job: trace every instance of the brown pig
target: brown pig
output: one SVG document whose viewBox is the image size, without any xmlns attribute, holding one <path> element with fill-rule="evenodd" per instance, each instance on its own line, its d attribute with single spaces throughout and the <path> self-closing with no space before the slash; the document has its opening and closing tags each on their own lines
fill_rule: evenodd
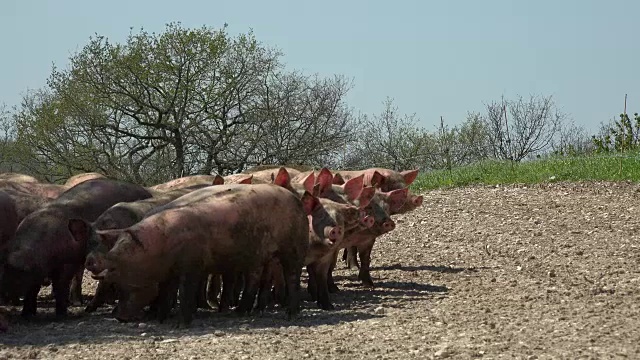
<svg viewBox="0 0 640 360">
<path fill-rule="evenodd" d="M 32 176 L 23 174 L 15 173 L 0 173 L 0 181 L 4 180 L 21 183 L 29 182 L 34 183 L 39 183 L 39 180 Z"/>
<path fill-rule="evenodd" d="M 165 183 L 156 185 L 149 188 L 154 191 L 163 192 L 169 191 L 177 189 L 184 188 L 196 185 L 219 185 L 225 182 L 224 178 L 219 175 L 192 175 L 175 179 Z"/>
<path fill-rule="evenodd" d="M 91 224 L 92 231 L 99 230 L 125 229 L 142 220 L 146 214 L 154 208 L 168 203 L 179 197 L 209 185 L 195 185 L 190 187 L 171 190 L 146 199 L 130 202 L 121 202 L 114 205 L 107 210 Z M 94 268 L 101 266 L 105 255 L 111 248 L 115 239 L 104 243 L 94 243 L 90 244 L 85 262 L 86 269 L 94 272 Z M 86 312 L 92 312 L 102 305 L 105 301 L 116 297 L 116 292 L 122 292 L 122 290 L 115 288 L 113 284 L 100 281 L 92 299 L 85 309 Z"/>
<path fill-rule="evenodd" d="M 63 316 L 67 311 L 70 281 L 73 275 L 83 268 L 88 243 L 77 239 L 86 239 L 89 229 L 84 223 L 70 223 L 68 219 L 77 218 L 92 221 L 114 204 L 121 201 L 132 201 L 151 197 L 150 193 L 141 186 L 120 181 L 107 179 L 94 179 L 78 184 L 41 208 L 25 217 L 18 227 L 14 238 L 10 245 L 2 283 L 10 282 L 9 289 L 15 289 L 20 295 L 24 295 L 23 316 L 35 316 L 37 305 L 37 296 L 44 278 L 48 277 L 52 280 L 53 291 L 56 303 L 56 315 Z"/>
<path fill-rule="evenodd" d="M 88 173 L 83 173 L 72 176 L 68 178 L 64 185 L 70 188 L 78 184 L 92 179 L 105 178 L 107 178 L 105 176 L 99 173 L 95 172 L 90 172 Z"/>
<path fill-rule="evenodd" d="M 272 259 L 277 258 L 283 268 L 289 296 L 288 316 L 293 316 L 299 312 L 299 293 L 301 269 L 308 247 L 308 223 L 300 199 L 285 189 L 267 184 L 250 185 L 234 184 L 203 188 L 181 197 L 166 205 L 155 209 L 144 219 L 130 228 L 121 230 L 116 243 L 106 256 L 105 268 L 95 276 L 116 282 L 129 290 L 130 294 L 118 316 L 121 321 L 136 318 L 144 306 L 158 295 L 160 285 L 170 279 L 180 279 L 180 323 L 185 326 L 190 323 L 194 312 L 198 284 L 203 272 L 218 273 L 228 272 L 245 274 L 245 289 L 237 311 L 241 313 L 249 312 L 253 306 L 262 272 Z"/>
</svg>

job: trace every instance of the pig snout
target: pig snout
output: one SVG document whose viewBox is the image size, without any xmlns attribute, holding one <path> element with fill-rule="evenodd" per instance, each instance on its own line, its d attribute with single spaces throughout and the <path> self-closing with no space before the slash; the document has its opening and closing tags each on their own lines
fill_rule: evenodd
<svg viewBox="0 0 640 360">
<path fill-rule="evenodd" d="M 384 222 L 382 226 L 384 231 L 387 232 L 391 231 L 395 229 L 395 222 L 392 220 L 388 220 Z"/>
<path fill-rule="evenodd" d="M 423 196 L 416 196 L 412 201 L 413 205 L 416 207 L 418 207 L 422 205 L 423 201 Z"/>
<path fill-rule="evenodd" d="M 373 226 L 375 222 L 375 220 L 373 216 L 367 215 L 362 218 L 361 219 L 361 225 L 365 227 L 365 228 L 369 228 Z"/>
<path fill-rule="evenodd" d="M 340 226 L 337 226 L 333 227 L 326 227 L 325 230 L 325 238 L 328 238 L 330 241 L 335 242 L 341 240 L 343 235 L 343 231 L 341 227 Z"/>
</svg>

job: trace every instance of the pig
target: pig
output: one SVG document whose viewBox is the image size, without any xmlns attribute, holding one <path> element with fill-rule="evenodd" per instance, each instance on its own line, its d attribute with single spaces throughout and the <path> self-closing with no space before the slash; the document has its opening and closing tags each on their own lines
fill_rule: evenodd
<svg viewBox="0 0 640 360">
<path fill-rule="evenodd" d="M 95 172 L 91 172 L 87 173 L 83 173 L 75 175 L 67 179 L 67 180 L 64 185 L 70 188 L 78 184 L 88 180 L 102 178 L 106 178 L 105 176 L 99 173 Z"/>
<path fill-rule="evenodd" d="M 48 199 L 54 199 L 61 195 L 64 192 L 70 188 L 63 185 L 26 182 L 17 182 L 6 180 L 0 180 L 0 189 L 11 189 L 17 191 L 47 198 Z"/>
<path fill-rule="evenodd" d="M 15 200 L 7 192 L 0 190 L 0 213 L 2 217 L 2 221 L 0 221 L 0 265 L 4 257 L 3 255 L 6 251 L 6 247 L 14 237 L 18 224 L 18 212 Z"/>
<path fill-rule="evenodd" d="M 233 175 L 228 175 L 223 177 L 225 185 L 226 184 L 250 184 L 254 183 L 253 180 L 253 175 L 249 174 L 231 174 Z"/>
<path fill-rule="evenodd" d="M 151 190 L 155 191 L 164 192 L 173 190 L 183 188 L 189 187 L 195 185 L 219 185 L 225 183 L 224 178 L 219 175 L 193 175 L 172 180 L 168 182 L 150 187 Z"/>
<path fill-rule="evenodd" d="M 0 181 L 4 180 L 9 181 L 21 183 L 29 182 L 32 183 L 39 183 L 40 181 L 34 177 L 28 175 L 16 173 L 0 173 Z"/>
<path fill-rule="evenodd" d="M 301 200 L 285 189 L 267 184 L 248 185 L 240 184 L 231 184 L 204 188 L 183 196 L 166 205 L 155 208 L 140 222 L 126 229 L 121 229 L 113 248 L 107 253 L 103 270 L 94 268 L 94 277 L 115 282 L 129 290 L 130 294 L 117 318 L 122 321 L 138 318 L 142 308 L 158 295 L 160 285 L 179 278 L 180 292 L 180 325 L 188 326 L 192 319 L 198 283 L 202 273 L 245 273 L 245 288 L 237 313 L 246 313 L 252 309 L 263 268 L 275 257 L 283 267 L 289 300 L 287 312 L 290 318 L 299 312 L 299 293 L 301 270 L 308 247 L 308 223 Z M 264 209 L 279 209 L 275 213 Z"/>
<path fill-rule="evenodd" d="M 370 169 L 354 171 L 333 171 L 334 175 L 334 184 L 340 184 L 349 179 L 357 176 L 364 175 L 364 184 L 378 188 L 383 192 L 387 192 L 408 187 L 417 178 L 418 170 L 411 170 L 400 172 L 388 169 L 380 168 L 370 168 Z M 397 214 L 409 212 L 422 205 L 423 200 L 423 196 L 418 196 L 409 192 L 407 195 L 407 200 L 401 209 L 397 209 L 395 213 Z"/>
<path fill-rule="evenodd" d="M 50 201 L 48 198 L 18 191 L 11 188 L 6 188 L 0 191 L 0 205 L 4 220 L 0 224 L 0 228 L 4 228 L 5 234 L 11 233 L 11 235 L 0 236 L 4 238 L 0 247 L 0 274 L 6 260 L 7 246 L 15 233 L 18 225 L 26 216 L 40 208 Z M 2 301 L 11 301 L 12 304 L 19 305 L 20 303 L 19 296 L 15 295 L 11 296 L 7 289 L 1 292 Z M 42 285 L 48 285 L 47 280 Z M 15 217 L 15 227 L 13 226 L 14 222 Z M 12 201 L 13 205 L 9 205 Z M 7 229 L 14 229 L 11 231 Z M 0 275 L 0 279 L 3 277 Z"/>
<path fill-rule="evenodd" d="M 71 278 L 83 268 L 88 244 L 77 240 L 85 238 L 88 228 L 78 223 L 69 223 L 69 219 L 78 218 L 88 221 L 93 221 L 109 207 L 120 201 L 133 201 L 148 198 L 152 195 L 141 186 L 120 181 L 107 179 L 94 179 L 78 184 L 41 208 L 28 215 L 19 225 L 14 238 L 10 243 L 3 281 L 3 287 L 8 283 L 11 290 L 25 297 L 21 315 L 28 317 L 35 315 L 37 308 L 37 296 L 44 278 L 49 277 L 52 282 L 57 316 L 65 316 L 67 311 Z"/>
<path fill-rule="evenodd" d="M 245 172 L 245 174 L 249 174 L 253 175 L 254 184 L 256 180 L 268 183 L 273 183 L 279 171 L 285 169 L 290 178 L 294 177 L 301 172 L 291 167 L 279 167 L 273 166 L 275 167 L 268 167 L 260 170 L 256 170 L 249 172 Z"/>
<path fill-rule="evenodd" d="M 195 185 L 190 187 L 171 190 L 149 198 L 132 202 L 121 202 L 114 205 L 99 216 L 91 225 L 92 230 L 103 230 L 124 229 L 130 227 L 144 218 L 145 214 L 154 208 L 168 203 L 192 191 L 208 186 L 209 185 Z M 85 312 L 93 312 L 104 303 L 117 297 L 117 293 L 121 293 L 122 289 L 117 289 L 116 285 L 100 281 L 92 299 L 85 309 Z M 95 243 L 90 245 L 89 252 L 86 258 L 85 263 L 87 270 L 91 271 L 96 263 L 102 263 L 105 254 L 110 250 L 112 244 L 110 243 Z"/>
<path fill-rule="evenodd" d="M 355 256 L 356 250 L 359 254 L 361 259 L 360 269 L 358 277 L 362 282 L 365 287 L 373 287 L 374 284 L 370 275 L 370 261 L 371 251 L 377 237 L 382 235 L 395 229 L 395 222 L 390 218 L 390 214 L 396 212 L 403 207 L 407 197 L 408 188 L 404 188 L 385 192 L 377 192 L 369 205 L 369 210 L 374 214 L 375 222 L 374 226 L 357 232 L 349 236 L 345 241 L 345 258 L 353 263 L 356 263 Z M 353 257 L 350 261 L 349 256 Z"/>
</svg>

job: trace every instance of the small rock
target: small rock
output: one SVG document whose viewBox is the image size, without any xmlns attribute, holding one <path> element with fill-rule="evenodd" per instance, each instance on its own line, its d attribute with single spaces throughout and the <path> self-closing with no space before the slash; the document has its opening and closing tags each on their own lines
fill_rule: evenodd
<svg viewBox="0 0 640 360">
<path fill-rule="evenodd" d="M 548 272 L 548 276 L 554 278 L 552 277 L 556 277 L 556 274 L 554 270 L 551 270 Z"/>
<path fill-rule="evenodd" d="M 171 343 L 178 342 L 178 339 L 172 338 L 168 339 L 166 339 L 159 342 L 161 343 Z"/>
<path fill-rule="evenodd" d="M 449 349 L 447 345 L 443 346 L 439 349 L 439 350 L 434 353 L 434 357 L 437 358 L 446 358 L 450 356 L 451 355 Z"/>
<path fill-rule="evenodd" d="M 378 307 L 374 309 L 374 314 L 378 315 L 382 315 L 385 314 L 385 309 L 382 307 Z"/>
<path fill-rule="evenodd" d="M 146 328 L 147 326 L 147 324 L 145 323 L 140 323 L 136 326 L 139 328 Z"/>
<path fill-rule="evenodd" d="M 148 336 L 148 333 L 145 332 L 140 334 L 142 335 L 140 336 L 144 337 Z"/>
<path fill-rule="evenodd" d="M 218 330 L 217 330 L 213 332 L 214 336 L 219 337 L 220 337 L 224 336 L 224 333 L 222 331 Z"/>
</svg>

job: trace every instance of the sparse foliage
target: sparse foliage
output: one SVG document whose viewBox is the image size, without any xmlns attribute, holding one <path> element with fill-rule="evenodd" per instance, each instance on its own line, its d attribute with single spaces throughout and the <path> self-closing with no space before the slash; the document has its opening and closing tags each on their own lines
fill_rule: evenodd
<svg viewBox="0 0 640 360">
<path fill-rule="evenodd" d="M 531 96 L 528 100 L 520 96 L 513 100 L 495 101 L 487 105 L 487 115 L 485 119 L 488 130 L 488 138 L 495 158 L 518 162 L 530 155 L 548 150 L 553 139 L 566 117 L 556 106 L 551 96 Z"/>
<path fill-rule="evenodd" d="M 361 168 L 378 166 L 398 170 L 419 168 L 424 161 L 423 157 L 427 139 L 427 132 L 418 126 L 414 115 L 400 115 L 391 98 L 387 98 L 383 104 L 384 108 L 381 113 L 370 118 L 366 116 L 363 117 L 363 129 L 356 144 L 347 150 L 349 155 L 342 166 L 346 168 Z"/>
<path fill-rule="evenodd" d="M 351 85 L 343 78 L 337 77 L 327 79 L 286 72 L 279 61 L 280 53 L 259 43 L 251 32 L 230 38 L 225 29 L 215 30 L 210 28 L 186 29 L 173 22 L 160 35 L 143 31 L 130 34 L 124 44 L 113 44 L 106 37 L 95 35 L 81 51 L 71 57 L 69 69 L 53 69 L 47 88 L 27 95 L 16 116 L 19 141 L 34 151 L 39 161 L 45 164 L 46 173 L 65 178 L 75 172 L 98 171 L 113 177 L 150 185 L 185 175 L 213 172 L 224 175 L 263 162 L 277 163 L 315 161 L 321 163 L 339 143 L 350 140 L 352 117 L 343 100 Z"/>
<path fill-rule="evenodd" d="M 592 136 L 592 140 L 597 152 L 622 152 L 637 149 L 640 145 L 640 115 L 634 112 L 634 117 L 632 121 L 627 114 L 620 114 L 620 119 L 605 125 L 603 124 L 601 128 L 600 134 Z"/>
</svg>

